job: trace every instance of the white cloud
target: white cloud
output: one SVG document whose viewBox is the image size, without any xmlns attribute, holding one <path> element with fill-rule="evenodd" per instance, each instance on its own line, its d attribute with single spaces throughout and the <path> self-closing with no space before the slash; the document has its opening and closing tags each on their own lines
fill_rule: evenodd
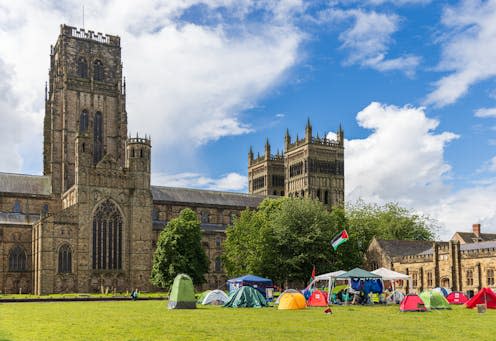
<svg viewBox="0 0 496 341">
<path fill-rule="evenodd" d="M 219 178 L 209 178 L 197 173 L 184 173 L 174 174 L 154 173 L 152 176 L 152 183 L 161 186 L 182 187 L 218 190 L 244 192 L 247 190 L 247 177 L 236 173 L 229 173 Z"/>
<path fill-rule="evenodd" d="M 344 64 L 357 64 L 381 71 L 401 70 L 407 75 L 412 76 L 421 59 L 417 56 L 411 55 L 406 55 L 390 59 L 387 58 L 387 53 L 389 49 L 389 45 L 393 43 L 392 35 L 399 29 L 400 17 L 394 14 L 381 13 L 374 11 L 367 11 L 360 9 L 345 9 L 331 8 L 321 13 L 321 20 L 325 20 L 333 22 L 347 21 L 352 20 L 353 22 L 352 26 L 340 34 L 339 38 L 342 43 L 341 48 L 349 50 L 348 60 Z"/>
<path fill-rule="evenodd" d="M 303 7 L 301 1 L 291 0 L 276 3 L 225 0 L 209 1 L 194 0 L 184 1 L 100 1 L 85 1 L 86 28 L 121 36 L 124 73 L 127 79 L 127 107 L 129 122 L 129 131 L 152 134 L 155 160 L 163 159 L 174 152 L 176 158 L 195 158 L 193 148 L 224 136 L 243 134 L 253 131 L 250 125 L 244 122 L 240 113 L 253 106 L 273 87 L 277 85 L 298 60 L 298 49 L 305 36 L 293 24 L 292 19 Z M 0 59 L 10 66 L 11 83 L 2 82 L 17 100 L 15 109 L 24 114 L 19 117 L 19 126 L 33 126 L 36 137 L 32 144 L 41 147 L 42 122 L 44 109 L 43 86 L 47 76 L 49 46 L 56 41 L 60 23 L 81 23 L 81 3 L 72 1 L 68 3 L 29 1 L 17 2 L 13 1 L 0 4 Z M 27 163 L 41 165 L 39 153 L 24 149 L 20 157 Z M 188 10 L 201 5 L 199 12 L 189 19 Z M 22 160 L 11 168 L 19 172 L 22 168 Z M 254 19 L 253 12 L 262 10 L 264 14 Z M 11 150 L 20 149 L 18 138 Z"/>
<path fill-rule="evenodd" d="M 496 108 L 480 108 L 475 111 L 475 116 L 484 118 L 485 117 L 496 117 Z"/>
<path fill-rule="evenodd" d="M 447 193 L 447 189 L 442 180 L 448 176 L 451 168 L 443 159 L 444 146 L 458 136 L 447 131 L 436 135 L 434 131 L 440 122 L 436 120 L 427 118 L 423 108 L 387 106 L 374 102 L 357 114 L 358 124 L 364 128 L 373 130 L 367 138 L 347 141 L 345 146 L 346 154 L 346 177 L 347 199 L 354 200 L 360 197 L 367 200 L 378 201 L 397 201 L 410 205 L 420 201 L 426 203 Z"/>
<path fill-rule="evenodd" d="M 496 65 L 494 61 L 496 57 L 496 1 L 462 1 L 458 6 L 446 7 L 442 17 L 442 22 L 449 32 L 448 38 L 442 46 L 442 56 L 438 68 L 442 71 L 451 72 L 435 82 L 435 89 L 427 96 L 426 103 L 443 106 L 454 103 L 462 96 L 466 94 L 471 86 L 479 82 L 496 76 Z"/>
</svg>

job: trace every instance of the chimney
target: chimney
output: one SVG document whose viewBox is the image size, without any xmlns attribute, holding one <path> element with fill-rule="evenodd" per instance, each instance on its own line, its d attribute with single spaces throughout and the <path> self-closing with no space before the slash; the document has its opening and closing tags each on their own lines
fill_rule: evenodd
<svg viewBox="0 0 496 341">
<path fill-rule="evenodd" d="M 473 233 L 477 236 L 475 237 L 480 237 L 481 225 L 482 224 L 473 224 L 472 229 L 473 227 Z"/>
</svg>

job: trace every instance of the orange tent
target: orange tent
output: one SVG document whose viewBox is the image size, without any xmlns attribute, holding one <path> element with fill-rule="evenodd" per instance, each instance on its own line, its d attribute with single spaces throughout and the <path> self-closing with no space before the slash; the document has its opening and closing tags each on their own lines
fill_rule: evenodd
<svg viewBox="0 0 496 341">
<path fill-rule="evenodd" d="M 482 288 L 477 294 L 464 304 L 469 308 L 473 308 L 478 304 L 486 304 L 487 308 L 496 309 L 496 294 L 489 288 Z"/>
<path fill-rule="evenodd" d="M 281 310 L 291 310 L 304 309 L 306 308 L 306 304 L 305 297 L 300 293 L 293 293 L 289 292 L 287 293 L 283 293 L 280 298 L 278 309 Z"/>
<path fill-rule="evenodd" d="M 328 302 L 327 295 L 326 293 L 319 290 L 314 290 L 307 302 L 308 307 L 309 306 L 320 307 L 328 306 Z"/>
</svg>

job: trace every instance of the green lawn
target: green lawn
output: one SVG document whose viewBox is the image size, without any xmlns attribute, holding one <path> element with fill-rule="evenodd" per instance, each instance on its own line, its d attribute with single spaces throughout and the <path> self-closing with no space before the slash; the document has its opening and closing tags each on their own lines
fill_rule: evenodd
<svg viewBox="0 0 496 341">
<path fill-rule="evenodd" d="M 252 309 L 238 309 L 199 306 L 197 310 L 167 310 L 166 301 L 120 301 L 110 302 L 0 303 L 0 340 L 185 340 L 292 340 L 434 340 L 494 340 L 496 336 L 496 311 L 491 310 L 479 315 L 477 311 L 458 306 L 448 311 L 435 311 L 424 313 L 399 313 L 399 306 L 359 306 L 333 307 L 333 315 L 326 315 L 323 308 L 311 308 L 299 311 L 279 311 L 274 308 Z"/>
</svg>

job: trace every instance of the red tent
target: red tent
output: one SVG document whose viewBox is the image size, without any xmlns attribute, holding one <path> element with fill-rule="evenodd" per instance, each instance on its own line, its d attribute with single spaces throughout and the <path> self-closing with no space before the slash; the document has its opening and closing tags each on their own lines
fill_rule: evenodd
<svg viewBox="0 0 496 341">
<path fill-rule="evenodd" d="M 413 311 L 422 312 L 427 311 L 427 310 L 424 303 L 418 295 L 414 294 L 409 294 L 405 296 L 400 305 L 400 311 L 403 312 L 409 312 Z"/>
<path fill-rule="evenodd" d="M 450 304 L 463 304 L 467 302 L 468 300 L 467 296 L 464 293 L 460 292 L 456 292 L 454 291 L 450 293 L 446 298 Z"/>
<path fill-rule="evenodd" d="M 464 304 L 469 308 L 473 308 L 478 304 L 486 304 L 487 308 L 496 309 L 496 294 L 489 288 L 482 288 L 477 294 Z"/>
<path fill-rule="evenodd" d="M 308 300 L 307 303 L 308 306 L 321 307 L 328 306 L 328 304 L 327 293 L 323 292 L 319 290 L 315 290 L 311 295 Z"/>
</svg>

